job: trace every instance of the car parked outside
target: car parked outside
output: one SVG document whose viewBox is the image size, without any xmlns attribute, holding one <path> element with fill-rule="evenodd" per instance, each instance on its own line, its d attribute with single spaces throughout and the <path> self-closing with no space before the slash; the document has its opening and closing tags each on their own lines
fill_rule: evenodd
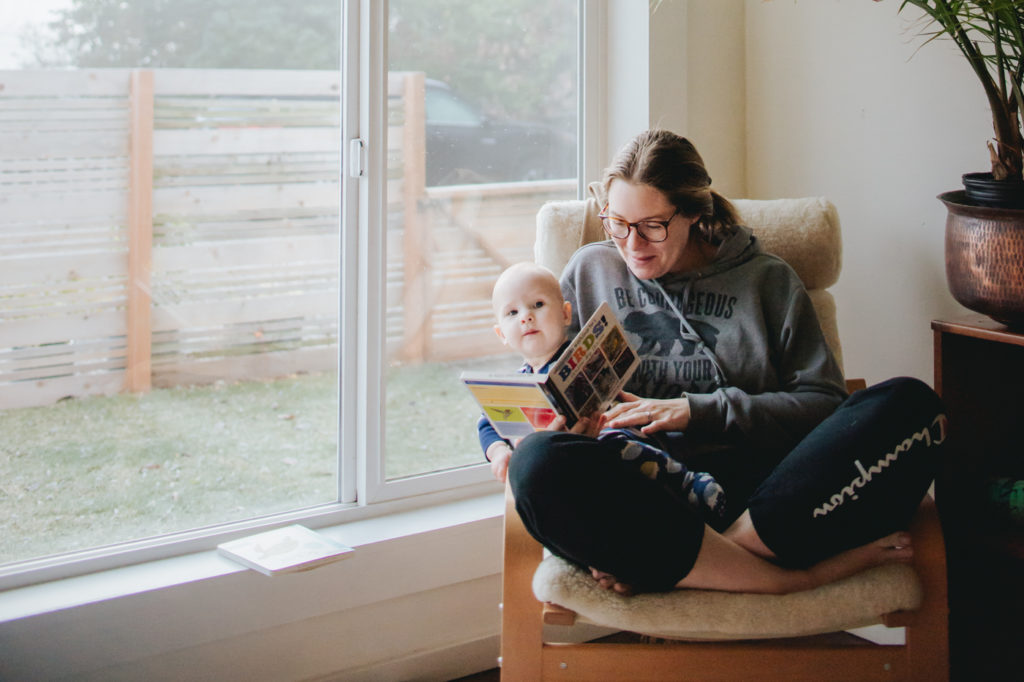
<svg viewBox="0 0 1024 682">
<path fill-rule="evenodd" d="M 426 185 L 431 186 L 462 184 L 508 182 L 568 178 L 576 176 L 576 141 L 574 136 L 546 124 L 490 119 L 460 97 L 446 83 L 428 78 L 425 85 L 426 147 Z"/>
</svg>

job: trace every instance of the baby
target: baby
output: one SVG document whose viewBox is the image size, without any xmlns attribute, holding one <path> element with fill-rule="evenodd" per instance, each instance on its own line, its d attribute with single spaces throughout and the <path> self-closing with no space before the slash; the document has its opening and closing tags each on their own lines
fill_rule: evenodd
<svg viewBox="0 0 1024 682">
<path fill-rule="evenodd" d="M 558 280 L 549 270 L 533 263 L 518 263 L 505 270 L 495 283 L 492 294 L 492 305 L 496 318 L 494 330 L 503 343 L 520 354 L 526 362 L 519 371 L 523 373 L 546 373 L 568 344 L 566 330 L 571 322 L 572 303 L 564 300 Z M 602 415 L 596 420 L 584 420 L 580 428 L 596 433 L 599 440 L 613 443 L 624 461 L 633 462 L 649 478 L 659 480 L 687 498 L 692 505 L 700 506 L 721 517 L 725 510 L 725 493 L 710 474 L 690 471 L 636 431 L 623 429 L 601 429 L 604 419 Z M 480 443 L 496 479 L 504 482 L 514 445 L 499 436 L 486 417 L 482 416 L 478 423 Z M 564 424 L 564 417 L 557 417 L 550 428 L 561 428 Z"/>
</svg>

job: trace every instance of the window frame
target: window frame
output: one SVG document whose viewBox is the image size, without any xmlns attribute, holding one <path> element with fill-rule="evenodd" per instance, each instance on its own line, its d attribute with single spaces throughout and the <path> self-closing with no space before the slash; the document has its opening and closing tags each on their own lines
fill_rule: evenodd
<svg viewBox="0 0 1024 682">
<path fill-rule="evenodd" d="M 349 385 L 341 406 L 342 433 L 355 433 L 356 482 L 355 503 L 363 505 L 456 489 L 479 488 L 479 492 L 493 492 L 496 486 L 486 463 L 424 474 L 404 479 L 388 480 L 385 473 L 384 395 L 384 349 L 379 340 L 383 337 L 386 300 L 383 274 L 386 270 L 385 240 L 377 237 L 377 227 L 386 223 L 386 198 L 387 128 L 386 94 L 388 51 L 388 3 L 360 0 L 359 103 L 358 121 L 343 122 L 343 139 L 365 151 L 365 173 L 357 178 L 358 188 L 344 182 L 342 204 L 347 217 L 351 202 L 358 201 L 358 245 L 353 247 L 347 235 L 342 244 L 358 251 L 358 256 L 344 255 L 342 262 L 348 264 L 351 256 L 357 263 L 356 272 L 349 271 L 348 291 L 357 296 L 359 310 L 344 310 L 343 341 L 355 345 L 342 349 L 342 355 L 355 356 L 359 372 L 356 386 Z M 578 93 L 577 97 L 578 169 L 586 169 L 586 161 L 594 156 L 582 143 L 587 113 L 596 109 L 597 88 L 585 89 L 584 64 L 597 64 L 598 53 L 593 44 L 601 25 L 601 3 L 577 1 Z M 585 173 L 578 173 L 577 197 L 585 196 Z M 591 105 L 584 104 L 583 92 L 590 92 Z"/>
<path fill-rule="evenodd" d="M 214 549 L 219 542 L 296 522 L 318 528 L 501 491 L 486 463 L 391 481 L 385 479 L 384 452 L 384 350 L 385 244 L 374 227 L 386 222 L 387 108 L 387 3 L 374 0 L 342 0 L 341 121 L 344 166 L 341 170 L 341 213 L 339 314 L 339 375 L 338 496 L 335 502 L 278 513 L 13 563 L 0 568 L 0 591 Z M 599 170 L 591 167 L 602 156 L 605 123 L 600 104 L 604 89 L 603 45 L 607 10 L 602 3 L 577 0 L 578 97 L 577 118 L 579 198 L 586 196 L 587 178 L 596 178 Z M 342 383 L 341 376 L 357 378 Z"/>
<path fill-rule="evenodd" d="M 359 1 L 358 120 L 342 122 L 343 137 L 349 146 L 350 156 L 355 148 L 362 151 L 361 169 L 349 164 L 349 175 L 358 175 L 343 182 L 342 198 L 343 216 L 351 218 L 354 211 L 357 221 L 344 226 L 342 263 L 356 263 L 356 267 L 343 269 L 342 302 L 356 300 L 358 305 L 342 305 L 341 361 L 346 370 L 356 363 L 356 381 L 341 382 L 341 433 L 354 435 L 354 450 L 340 450 L 341 490 L 351 495 L 352 488 L 343 475 L 352 471 L 352 458 L 355 462 L 355 503 L 360 506 L 482 484 L 481 492 L 495 491 L 487 463 L 389 481 L 385 473 L 384 347 L 386 295 L 384 274 L 386 270 L 386 240 L 379 237 L 387 219 L 387 96 L 388 2 Z"/>
</svg>

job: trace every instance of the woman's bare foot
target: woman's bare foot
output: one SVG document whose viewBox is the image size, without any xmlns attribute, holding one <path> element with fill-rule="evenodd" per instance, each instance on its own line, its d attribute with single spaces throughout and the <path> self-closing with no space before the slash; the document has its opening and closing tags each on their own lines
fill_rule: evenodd
<svg viewBox="0 0 1024 682">
<path fill-rule="evenodd" d="M 808 569 L 813 587 L 830 583 L 855 574 L 873 566 L 889 563 L 909 563 L 913 557 L 912 539 L 908 532 L 900 531 L 822 561 Z"/>
<path fill-rule="evenodd" d="M 889 563 L 909 563 L 913 557 L 912 539 L 908 532 L 900 531 L 822 561 L 805 570 L 786 569 L 766 560 L 713 532 L 707 531 L 702 553 L 688 576 L 677 583 L 676 587 L 781 594 L 810 589 L 848 577 L 874 566 Z M 591 574 L 600 587 L 628 596 L 634 593 L 632 586 L 617 580 L 615 576 L 591 567 Z"/>
<path fill-rule="evenodd" d="M 634 593 L 631 586 L 625 583 L 619 582 L 614 576 L 610 574 L 591 567 L 590 569 L 592 577 L 597 581 L 598 585 L 604 589 L 609 589 L 625 596 L 630 596 Z"/>
<path fill-rule="evenodd" d="M 910 562 L 913 555 L 910 533 L 900 531 L 822 561 L 806 569 L 785 568 L 752 552 L 707 527 L 697 559 L 687 575 L 676 584 L 677 588 L 706 589 L 739 592 L 782 594 L 806 590 L 850 576 L 872 566 L 892 562 Z"/>
<path fill-rule="evenodd" d="M 892 562 L 908 562 L 912 560 L 911 536 L 905 532 L 897 532 L 825 560 L 806 571 L 812 587 L 844 578 L 875 565 Z M 774 563 L 776 559 L 775 555 L 764 543 L 759 536 L 747 509 L 722 535 L 752 553 Z"/>
</svg>

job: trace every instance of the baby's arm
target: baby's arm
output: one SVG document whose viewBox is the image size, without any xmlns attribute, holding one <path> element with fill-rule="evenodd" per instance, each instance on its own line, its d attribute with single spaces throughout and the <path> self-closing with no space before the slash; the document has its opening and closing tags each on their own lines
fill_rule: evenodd
<svg viewBox="0 0 1024 682">
<path fill-rule="evenodd" d="M 504 483 L 506 479 L 509 460 L 512 454 L 512 447 L 504 441 L 496 441 L 489 446 L 485 454 L 490 463 L 492 474 L 496 480 Z"/>
<path fill-rule="evenodd" d="M 506 480 L 509 461 L 513 453 L 514 445 L 500 438 L 485 417 L 481 417 L 480 423 L 478 427 L 486 459 L 490 462 L 492 474 L 496 480 L 502 482 Z M 596 438 L 606 422 L 604 414 L 593 417 L 580 419 L 571 429 L 565 429 L 565 418 L 559 415 L 547 426 L 545 430 L 566 431 Z"/>
<path fill-rule="evenodd" d="M 509 458 L 511 454 L 513 446 L 499 435 L 485 415 L 481 415 L 478 422 L 478 433 L 480 444 L 485 456 L 491 466 L 492 473 L 497 480 L 503 482 L 505 481 Z"/>
</svg>

